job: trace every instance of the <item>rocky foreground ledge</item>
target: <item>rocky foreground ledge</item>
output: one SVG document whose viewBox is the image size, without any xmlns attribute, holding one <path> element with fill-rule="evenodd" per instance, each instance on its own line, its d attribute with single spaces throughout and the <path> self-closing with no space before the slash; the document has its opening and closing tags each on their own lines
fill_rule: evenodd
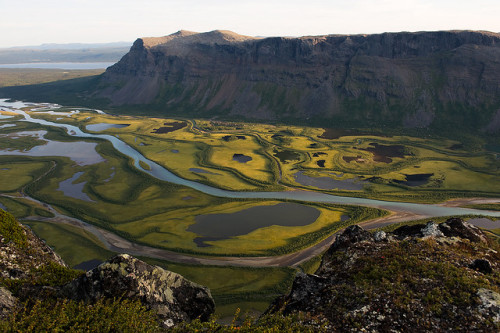
<svg viewBox="0 0 500 333">
<path fill-rule="evenodd" d="M 349 227 L 337 237 L 334 243 L 324 256 L 320 267 L 314 275 L 300 274 L 296 277 L 290 294 L 277 300 L 269 312 L 273 313 L 281 311 L 285 314 L 306 313 L 305 323 L 315 326 L 318 331 L 393 332 L 428 331 L 436 332 L 447 331 L 467 331 L 492 332 L 500 329 L 500 261 L 499 246 L 488 239 L 481 230 L 456 217 L 438 225 L 434 222 L 401 227 L 391 232 L 380 231 L 371 233 L 356 225 Z"/>
<path fill-rule="evenodd" d="M 11 313 L 21 309 L 23 305 L 54 299 L 55 305 L 59 305 L 67 300 L 82 301 L 86 304 L 95 304 L 107 300 L 111 301 L 120 299 L 137 300 L 148 309 L 153 310 L 160 325 L 166 328 L 182 322 L 188 322 L 195 319 L 207 320 L 216 308 L 209 289 L 189 281 L 180 275 L 146 263 L 127 254 L 118 255 L 85 273 L 69 269 L 58 255 L 28 228 L 20 224 L 9 214 L 0 209 L 0 320 L 8 317 Z M 134 331 L 132 327 L 128 331 Z"/>
</svg>

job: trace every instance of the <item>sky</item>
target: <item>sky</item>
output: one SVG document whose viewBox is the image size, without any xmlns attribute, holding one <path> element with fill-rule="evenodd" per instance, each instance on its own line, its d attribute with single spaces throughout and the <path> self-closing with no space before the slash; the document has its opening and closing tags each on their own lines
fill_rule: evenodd
<svg viewBox="0 0 500 333">
<path fill-rule="evenodd" d="M 98 43 L 124 41 L 134 41 L 137 37 L 164 36 L 182 29 L 200 32 L 215 30 L 230 30 L 244 35 L 257 36 L 293 36 L 339 34 L 363 34 L 404 31 L 463 30 L 484 30 L 500 32 L 500 0 L 494 0 L 302 0 L 127 0 L 0 0 L 0 47 L 35 45 L 46 43 Z"/>
</svg>

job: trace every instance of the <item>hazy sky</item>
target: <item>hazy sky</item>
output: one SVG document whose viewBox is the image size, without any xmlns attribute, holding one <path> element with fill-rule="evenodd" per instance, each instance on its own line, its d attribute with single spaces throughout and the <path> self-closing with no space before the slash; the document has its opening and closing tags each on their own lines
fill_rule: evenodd
<svg viewBox="0 0 500 333">
<path fill-rule="evenodd" d="M 409 31 L 467 29 L 500 32 L 500 0 L 494 0 L 280 0 L 141 0 L 0 0 L 0 47 L 35 45 L 45 43 L 134 41 L 137 37 L 167 35 L 181 29 L 201 32 L 222 29 L 253 36 L 291 36 L 333 34 L 377 33 L 391 31 Z"/>
</svg>

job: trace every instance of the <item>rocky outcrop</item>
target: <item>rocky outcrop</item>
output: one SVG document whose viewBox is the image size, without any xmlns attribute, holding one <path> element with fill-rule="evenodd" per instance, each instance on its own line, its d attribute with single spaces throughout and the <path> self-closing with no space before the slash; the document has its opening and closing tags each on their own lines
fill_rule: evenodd
<svg viewBox="0 0 500 333">
<path fill-rule="evenodd" d="M 103 298 L 115 298 L 119 297 L 140 299 L 143 304 L 156 311 L 164 326 L 169 327 L 184 321 L 190 321 L 197 318 L 208 320 L 209 316 L 214 312 L 215 304 L 208 289 L 184 279 L 181 275 L 165 270 L 157 266 L 152 266 L 140 260 L 125 254 L 121 254 L 100 265 L 62 288 L 61 294 L 66 297 L 87 302 L 95 302 Z"/>
<path fill-rule="evenodd" d="M 3 287 L 0 287 L 0 319 L 2 319 L 6 317 L 15 309 L 19 306 L 19 302 L 17 298 L 15 298 L 9 290 Z"/>
<path fill-rule="evenodd" d="M 0 209 L 0 319 L 7 316 L 21 304 L 27 302 L 32 305 L 38 300 L 60 302 L 68 299 L 92 304 L 104 299 L 137 299 L 148 308 L 154 310 L 162 326 L 169 327 L 184 321 L 189 321 L 198 318 L 206 321 L 214 311 L 215 305 L 209 289 L 188 281 L 180 275 L 146 263 L 126 254 L 117 255 L 85 274 L 68 268 L 57 254 L 29 229 L 16 221 L 13 216 Z M 7 286 L 11 291 L 1 286 Z"/>
<path fill-rule="evenodd" d="M 500 267 L 500 256 L 498 243 L 491 242 L 481 230 L 455 217 L 442 224 L 430 223 L 401 227 L 391 232 L 378 232 L 373 234 L 357 226 L 348 227 L 342 234 L 338 235 L 334 243 L 324 256 L 320 267 L 314 275 L 300 274 L 295 279 L 290 294 L 276 301 L 269 312 L 305 313 L 305 322 L 330 331 L 348 332 L 369 331 L 389 331 L 393 332 L 412 331 L 450 331 L 457 330 L 487 332 L 496 331 L 500 326 L 500 279 L 498 274 Z"/>
<path fill-rule="evenodd" d="M 357 127 L 368 124 L 418 127 L 447 126 L 451 128 L 464 127 L 499 132 L 497 109 L 500 105 L 500 34 L 478 31 L 455 31 L 386 33 L 373 35 L 329 35 L 323 36 L 255 38 L 224 31 L 201 33 L 181 31 L 165 37 L 138 39 L 127 54 L 116 64 L 108 69 L 93 92 L 94 97 L 109 99 L 111 105 L 148 105 L 150 110 L 159 110 L 163 113 L 205 116 L 217 114 L 262 119 L 294 119 L 324 125 L 349 125 Z"/>
<path fill-rule="evenodd" d="M 44 241 L 39 238 L 27 227 L 20 224 L 8 213 L 0 209 L 0 225 L 4 232 L 0 232 L 0 278 L 17 280 L 27 278 L 32 270 L 37 269 L 49 263 L 53 263 L 62 266 L 66 267 L 66 265 L 59 255 L 52 250 Z"/>
</svg>

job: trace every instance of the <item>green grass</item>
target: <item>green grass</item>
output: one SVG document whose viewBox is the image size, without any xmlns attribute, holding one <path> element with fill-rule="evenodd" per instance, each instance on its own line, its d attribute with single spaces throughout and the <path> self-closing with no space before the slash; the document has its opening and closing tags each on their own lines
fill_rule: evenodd
<svg viewBox="0 0 500 333">
<path fill-rule="evenodd" d="M 23 223 L 29 226 L 40 238 L 44 239 L 49 246 L 71 267 L 73 267 L 81 263 L 95 259 L 105 261 L 115 254 L 114 252 L 107 250 L 102 242 L 92 234 L 82 229 L 68 225 L 34 221 L 24 221 Z"/>
<path fill-rule="evenodd" d="M 26 248 L 28 245 L 27 241 L 27 237 L 24 231 L 15 218 L 11 214 L 7 212 L 0 208 L 0 234 L 6 243 L 13 242 L 18 248 Z"/>
<path fill-rule="evenodd" d="M 496 211 L 500 211 L 500 204 L 476 204 L 472 205 L 467 205 L 464 207 L 475 209 L 485 210 Z"/>
</svg>

